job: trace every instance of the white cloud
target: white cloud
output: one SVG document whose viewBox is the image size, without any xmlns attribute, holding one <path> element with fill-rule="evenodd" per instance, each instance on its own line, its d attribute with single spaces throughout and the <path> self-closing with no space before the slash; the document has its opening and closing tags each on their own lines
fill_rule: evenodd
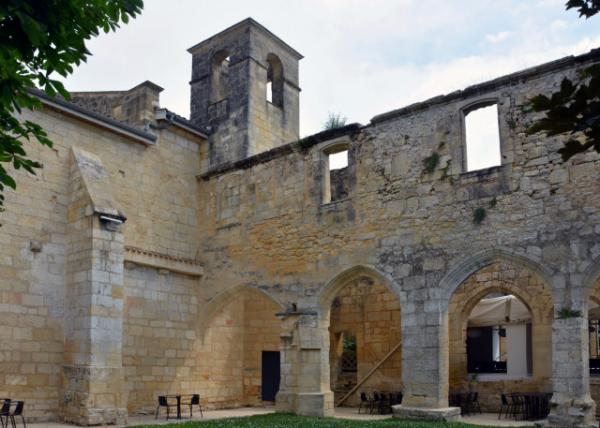
<svg viewBox="0 0 600 428">
<path fill-rule="evenodd" d="M 485 37 L 486 41 L 490 43 L 499 43 L 504 41 L 510 37 L 511 33 L 510 31 L 501 31 L 501 32 L 494 34 L 487 34 Z"/>
<path fill-rule="evenodd" d="M 518 0 L 464 0 L 460 2 L 440 2 L 436 0 L 373 0 L 367 8 L 360 0 L 307 0 L 300 2 L 287 2 L 284 9 L 274 0 L 226 0 L 210 3 L 185 0 L 174 2 L 146 0 L 144 14 L 114 34 L 104 35 L 92 41 L 89 48 L 95 54 L 68 82 L 68 89 L 79 90 L 125 89 L 148 79 L 164 87 L 160 103 L 184 115 L 189 114 L 189 82 L 192 59 L 185 49 L 250 15 L 306 56 L 300 65 L 301 103 L 301 135 L 307 135 L 320 130 L 329 112 L 339 112 L 353 121 L 367 123 L 374 115 L 437 95 L 567 55 L 585 52 L 600 45 L 600 29 L 590 21 L 581 20 L 574 14 L 565 12 L 561 1 L 522 2 Z M 560 31 L 547 31 L 556 20 L 564 20 L 568 27 Z M 488 35 L 494 40 L 504 39 L 502 43 L 474 43 L 473 40 L 486 41 Z"/>
</svg>

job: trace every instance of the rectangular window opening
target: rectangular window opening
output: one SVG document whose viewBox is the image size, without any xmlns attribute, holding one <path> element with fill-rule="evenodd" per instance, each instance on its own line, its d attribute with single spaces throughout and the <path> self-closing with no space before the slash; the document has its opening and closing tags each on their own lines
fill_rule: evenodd
<svg viewBox="0 0 600 428">
<path fill-rule="evenodd" d="M 478 108 L 469 112 L 465 116 L 466 158 L 466 163 L 467 171 L 473 171 L 485 169 L 501 165 L 501 159 L 500 140 L 498 120 L 498 112 L 497 103 L 489 106 Z"/>
<path fill-rule="evenodd" d="M 347 198 L 349 193 L 349 173 L 347 168 L 349 163 L 348 150 L 342 150 L 327 154 L 327 164 L 324 203 L 327 203 L 337 201 Z"/>
</svg>

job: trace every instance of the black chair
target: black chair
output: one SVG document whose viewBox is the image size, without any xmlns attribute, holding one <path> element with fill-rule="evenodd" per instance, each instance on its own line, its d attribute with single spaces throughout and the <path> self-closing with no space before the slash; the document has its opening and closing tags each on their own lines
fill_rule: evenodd
<svg viewBox="0 0 600 428">
<path fill-rule="evenodd" d="M 9 418 L 10 412 L 11 400 L 9 399 L 4 399 L 4 400 L 0 409 L 0 422 L 2 426 L 2 428 L 8 427 Z M 6 424 L 5 426 L 4 420 L 6 417 Z"/>
<path fill-rule="evenodd" d="M 469 411 L 473 413 L 477 413 L 481 414 L 482 413 L 478 399 L 478 392 L 470 392 L 469 395 L 468 401 L 469 405 Z"/>
<path fill-rule="evenodd" d="M 168 421 L 170 413 L 170 408 L 175 408 L 177 413 L 177 405 L 175 404 L 170 404 L 166 396 L 159 396 L 158 399 L 158 403 L 155 414 L 155 419 L 157 419 L 159 414 L 160 408 L 165 406 L 166 410 L 166 417 Z"/>
<path fill-rule="evenodd" d="M 373 392 L 371 408 L 370 409 L 370 413 L 372 414 L 376 406 L 377 406 L 378 408 L 381 397 L 380 399 L 380 394 L 377 392 Z"/>
<path fill-rule="evenodd" d="M 194 417 L 193 416 L 192 411 L 192 406 L 197 405 L 199 409 L 201 414 L 201 418 L 203 418 L 203 414 L 202 407 L 200 403 L 200 395 L 198 394 L 193 394 L 191 397 L 189 405 L 190 411 L 190 418 Z"/>
<path fill-rule="evenodd" d="M 502 419 L 501 418 L 504 412 L 505 418 L 512 414 L 512 404 L 510 404 L 507 398 L 506 394 L 502 393 L 500 397 L 501 397 L 501 407 L 499 413 L 498 419 Z"/>
<path fill-rule="evenodd" d="M 24 401 L 15 401 L 17 402 L 12 402 L 10 403 L 11 405 L 16 404 L 13 410 L 8 415 L 7 421 L 6 422 L 8 426 L 8 419 L 10 419 L 13 428 L 16 428 L 16 422 L 15 418 L 16 416 L 20 416 L 21 417 L 24 428 L 26 428 L 26 423 L 23 414 L 24 405 Z"/>
<path fill-rule="evenodd" d="M 358 411 L 359 415 L 360 414 L 363 407 L 371 413 L 372 411 L 373 400 L 368 394 L 364 392 L 360 392 L 360 401 Z"/>
<path fill-rule="evenodd" d="M 520 414 L 524 419 L 526 415 L 525 401 L 523 395 L 515 393 L 516 394 L 511 394 L 512 408 L 512 417 L 516 420 Z"/>
<path fill-rule="evenodd" d="M 402 403 L 403 396 L 402 392 L 396 392 L 390 394 L 390 405 L 398 405 Z"/>
<path fill-rule="evenodd" d="M 391 410 L 390 403 L 388 396 L 386 393 L 380 393 L 379 396 L 380 398 L 378 404 L 378 413 L 381 414 L 386 414 L 390 413 Z"/>
</svg>

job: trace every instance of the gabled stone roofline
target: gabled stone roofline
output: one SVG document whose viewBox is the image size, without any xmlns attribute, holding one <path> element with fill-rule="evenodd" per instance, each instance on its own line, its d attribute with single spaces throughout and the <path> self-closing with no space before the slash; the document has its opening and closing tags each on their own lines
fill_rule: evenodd
<svg viewBox="0 0 600 428">
<path fill-rule="evenodd" d="M 54 98 L 49 96 L 44 92 L 38 89 L 30 89 L 31 94 L 39 98 L 43 105 L 62 112 L 71 116 L 112 131 L 122 136 L 129 138 L 147 145 L 151 145 L 156 144 L 157 136 L 151 133 L 143 131 L 139 129 L 97 113 L 90 111 L 72 103 L 59 98 Z"/>
<path fill-rule="evenodd" d="M 179 115 L 172 111 L 165 108 L 160 108 L 155 110 L 155 117 L 158 122 L 164 121 L 170 124 L 178 127 L 192 134 L 205 140 L 207 140 L 208 136 L 205 131 L 195 125 L 187 119 Z"/>
<path fill-rule="evenodd" d="M 352 136 L 358 133 L 364 126 L 358 123 L 354 123 L 342 127 L 323 131 L 290 143 L 275 148 L 238 161 L 224 163 L 213 168 L 204 173 L 197 176 L 198 179 L 208 180 L 213 177 L 224 174 L 233 170 L 250 168 L 258 164 L 264 163 L 292 153 L 302 151 L 322 142 L 345 136 Z"/>
<path fill-rule="evenodd" d="M 265 27 L 250 17 L 249 17 L 229 27 L 215 35 L 189 48 L 187 51 L 192 54 L 198 49 L 204 46 L 213 39 L 218 38 L 235 31 L 245 26 L 253 27 L 270 37 L 274 39 L 289 51 L 298 60 L 304 58 L 302 54 L 301 54 Z"/>
<path fill-rule="evenodd" d="M 461 90 L 456 91 L 445 95 L 441 95 L 394 110 L 374 116 L 371 120 L 371 124 L 376 124 L 399 117 L 407 115 L 424 110 L 432 106 L 466 98 L 480 93 L 487 92 L 515 83 L 548 73 L 556 71 L 582 63 L 600 60 L 600 48 L 596 48 L 585 54 L 574 56 L 569 56 L 503 76 L 489 81 L 473 85 Z"/>
<path fill-rule="evenodd" d="M 72 95 L 80 95 L 84 96 L 87 95 L 91 96 L 98 95 L 118 95 L 133 91 L 138 88 L 147 87 L 152 90 L 156 91 L 158 93 L 163 92 L 164 88 L 148 80 L 147 80 L 129 89 L 125 90 L 118 90 L 96 91 L 68 91 Z"/>
</svg>

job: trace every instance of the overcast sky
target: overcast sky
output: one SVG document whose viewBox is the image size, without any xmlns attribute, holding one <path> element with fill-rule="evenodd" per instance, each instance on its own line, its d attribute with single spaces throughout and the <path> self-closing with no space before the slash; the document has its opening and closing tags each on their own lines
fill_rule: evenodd
<svg viewBox="0 0 600 428">
<path fill-rule="evenodd" d="M 161 105 L 187 117 L 189 113 L 189 83 L 191 72 L 191 56 L 186 49 L 246 17 L 253 17 L 305 56 L 300 65 L 301 101 L 301 136 L 319 132 L 329 112 L 339 112 L 351 122 L 367 123 L 374 115 L 440 94 L 449 92 L 514 71 L 568 55 L 586 52 L 600 45 L 600 16 L 586 20 L 578 17 L 576 11 L 564 11 L 565 0 L 253 0 L 146 0 L 142 15 L 113 34 L 102 35 L 88 44 L 93 55 L 67 82 L 67 88 L 74 91 L 128 89 L 145 80 L 150 80 L 165 88 L 161 96 Z"/>
</svg>

